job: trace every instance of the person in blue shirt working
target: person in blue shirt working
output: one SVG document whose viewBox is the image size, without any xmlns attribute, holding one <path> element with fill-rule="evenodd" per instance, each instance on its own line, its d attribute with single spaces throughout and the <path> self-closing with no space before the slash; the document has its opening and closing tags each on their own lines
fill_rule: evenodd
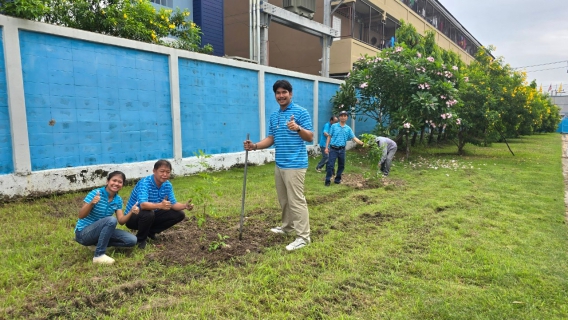
<svg viewBox="0 0 568 320">
<path fill-rule="evenodd" d="M 340 184 L 343 171 L 344 171 L 345 159 L 345 147 L 348 140 L 352 140 L 360 145 L 364 145 L 362 141 L 356 138 L 351 128 L 346 123 L 348 116 L 347 111 L 341 111 L 339 114 L 339 122 L 331 126 L 327 139 L 325 152 L 329 154 L 329 159 L 327 165 L 327 170 L 325 182 L 325 187 L 330 185 L 332 175 L 336 160 L 338 160 L 338 167 L 334 181 L 335 184 Z"/>
<path fill-rule="evenodd" d="M 321 168 L 323 168 L 323 166 L 327 164 L 328 158 L 329 158 L 327 153 L 325 152 L 325 148 L 329 130 L 331 126 L 333 124 L 338 122 L 338 118 L 335 116 L 330 117 L 330 121 L 325 124 L 319 141 L 320 149 L 322 157 L 320 161 L 316 166 L 316 170 L 317 172 L 321 172 Z"/>
<path fill-rule="evenodd" d="M 269 122 L 269 132 L 267 137 L 257 143 L 253 143 L 249 140 L 244 141 L 244 149 L 248 151 L 263 149 L 275 146 L 275 182 L 278 200 L 282 210 L 282 225 L 271 229 L 273 233 L 284 234 L 296 231 L 296 240 L 285 247 L 289 251 L 302 248 L 311 243 L 310 235 L 309 214 L 306 200 L 304 194 L 304 180 L 308 165 L 308 157 L 305 142 L 313 141 L 313 131 L 311 118 L 307 110 L 292 101 L 292 86 L 287 80 L 279 80 L 274 83 L 273 88 L 276 100 L 281 108 L 271 114 Z"/>
<path fill-rule="evenodd" d="M 125 210 L 127 211 L 137 203 L 140 207 L 140 213 L 127 221 L 127 227 L 134 230 L 138 230 L 136 236 L 139 249 L 145 249 L 147 242 L 147 237 L 156 241 L 156 234 L 161 232 L 169 228 L 182 221 L 185 217 L 183 210 L 192 210 L 193 206 L 190 199 L 187 203 L 178 203 L 173 192 L 173 187 L 168 180 L 171 174 L 172 166 L 170 162 L 164 159 L 157 161 L 154 165 L 153 174 L 142 179 L 138 182 L 132 192 Z"/>
<path fill-rule="evenodd" d="M 129 213 L 125 215 L 122 210 L 123 202 L 117 191 L 122 190 L 123 184 L 126 179 L 125 174 L 119 171 L 114 171 L 109 174 L 107 178 L 107 183 L 104 187 L 95 189 L 88 193 L 84 200 L 84 203 L 79 212 L 79 219 L 76 225 L 75 232 L 75 240 L 79 243 L 85 246 L 89 246 L 94 252 L 93 263 L 108 264 L 114 263 L 114 259 L 106 255 L 106 250 L 108 246 L 121 247 L 133 247 L 136 243 L 136 237 L 130 233 L 124 230 L 116 229 L 117 222 L 123 225 L 129 220 L 131 216 L 135 216 L 140 211 L 136 204 L 131 207 Z M 116 213 L 116 218 L 112 216 Z"/>
</svg>

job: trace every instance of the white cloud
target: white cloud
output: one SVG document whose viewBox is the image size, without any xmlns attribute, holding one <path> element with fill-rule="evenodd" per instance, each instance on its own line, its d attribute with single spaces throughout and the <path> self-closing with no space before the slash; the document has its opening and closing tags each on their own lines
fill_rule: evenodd
<svg viewBox="0 0 568 320">
<path fill-rule="evenodd" d="M 544 1 L 524 0 L 478 0 L 474 1 L 454 0 L 439 0 L 463 26 L 478 40 L 484 45 L 494 45 L 498 49 L 494 52 L 494 56 L 503 56 L 506 63 L 514 67 L 519 67 L 568 60 L 568 23 L 566 23 L 566 8 L 567 4 L 565 0 L 548 0 Z M 529 81 L 535 79 L 544 86 L 557 85 L 561 83 L 568 84 L 568 63 L 527 68 Z M 567 68 L 535 72 L 534 71 L 543 69 L 563 67 Z"/>
</svg>

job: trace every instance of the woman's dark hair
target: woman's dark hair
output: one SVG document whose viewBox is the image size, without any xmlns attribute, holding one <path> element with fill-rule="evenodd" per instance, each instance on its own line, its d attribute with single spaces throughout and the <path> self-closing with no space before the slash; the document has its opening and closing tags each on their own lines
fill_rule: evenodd
<svg viewBox="0 0 568 320">
<path fill-rule="evenodd" d="M 160 167 L 164 166 L 169 167 L 170 170 L 172 170 L 172 166 L 170 162 L 169 161 L 164 159 L 161 159 L 157 161 L 154 166 L 154 170 L 158 170 Z"/>
<path fill-rule="evenodd" d="M 114 171 L 110 173 L 107 178 L 107 181 L 110 181 L 114 176 L 121 175 L 123 180 L 123 183 L 126 182 L 126 177 L 124 173 L 120 171 Z"/>
<path fill-rule="evenodd" d="M 279 80 L 275 82 L 273 86 L 273 92 L 276 93 L 277 89 L 281 88 L 286 90 L 291 93 L 292 93 L 292 85 L 286 80 Z"/>
</svg>

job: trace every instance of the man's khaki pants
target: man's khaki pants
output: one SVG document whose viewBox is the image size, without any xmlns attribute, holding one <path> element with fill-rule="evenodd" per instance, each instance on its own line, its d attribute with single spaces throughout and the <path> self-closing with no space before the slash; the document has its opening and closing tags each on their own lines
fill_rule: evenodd
<svg viewBox="0 0 568 320">
<path fill-rule="evenodd" d="M 275 182 L 278 198 L 282 211 L 282 231 L 289 232 L 295 231 L 297 236 L 308 240 L 310 235 L 309 214 L 307 204 L 304 194 L 304 184 L 306 169 L 282 169 L 275 167 Z"/>
</svg>

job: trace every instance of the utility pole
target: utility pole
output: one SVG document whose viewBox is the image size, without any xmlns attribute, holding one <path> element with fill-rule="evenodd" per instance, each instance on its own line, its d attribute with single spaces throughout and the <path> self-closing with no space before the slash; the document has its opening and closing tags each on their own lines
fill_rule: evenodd
<svg viewBox="0 0 568 320">
<path fill-rule="evenodd" d="M 330 49 L 333 39 L 330 35 L 323 35 L 321 39 L 322 47 L 322 57 L 321 76 L 325 77 L 329 77 L 330 55 Z M 331 0 L 324 0 L 323 24 L 328 27 L 331 27 Z"/>
</svg>

